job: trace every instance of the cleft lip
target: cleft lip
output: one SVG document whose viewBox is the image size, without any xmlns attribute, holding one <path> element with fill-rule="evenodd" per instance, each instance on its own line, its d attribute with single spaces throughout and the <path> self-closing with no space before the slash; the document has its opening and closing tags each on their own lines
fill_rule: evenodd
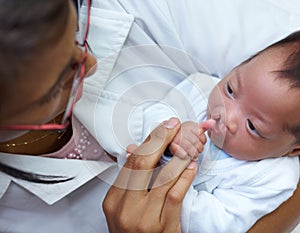
<svg viewBox="0 0 300 233">
<path fill-rule="evenodd" d="M 212 119 L 218 122 L 219 121 L 221 120 L 221 114 L 219 113 L 214 113 L 212 114 L 211 115 L 211 119 Z"/>
<path fill-rule="evenodd" d="M 213 115 L 211 116 L 211 120 L 212 118 L 215 122 L 214 127 L 213 126 L 210 130 L 212 135 L 216 137 L 225 137 L 226 133 L 226 130 L 227 128 L 224 122 L 222 121 L 221 116 L 220 114 L 215 116 Z"/>
<path fill-rule="evenodd" d="M 227 128 L 227 126 L 225 120 L 225 108 L 223 107 L 218 106 L 211 109 L 208 109 L 207 114 L 207 119 L 211 119 L 215 121 L 215 122 L 214 126 L 210 129 L 209 129 L 211 136 L 214 136 L 215 138 L 224 139 L 226 134 Z"/>
</svg>

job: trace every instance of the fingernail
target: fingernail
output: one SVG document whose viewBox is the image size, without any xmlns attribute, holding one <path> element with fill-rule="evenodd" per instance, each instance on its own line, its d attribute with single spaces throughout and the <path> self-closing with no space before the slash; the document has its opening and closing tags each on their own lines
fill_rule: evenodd
<svg viewBox="0 0 300 233">
<path fill-rule="evenodd" d="M 127 153 L 126 155 L 126 159 L 128 159 L 131 155 L 131 153 Z"/>
<path fill-rule="evenodd" d="M 194 169 L 197 167 L 197 162 L 193 161 L 188 165 L 187 169 L 193 170 Z"/>
<path fill-rule="evenodd" d="M 178 119 L 174 118 L 173 118 L 169 119 L 169 120 L 164 122 L 164 126 L 169 129 L 172 129 L 176 127 L 179 123 Z"/>
</svg>

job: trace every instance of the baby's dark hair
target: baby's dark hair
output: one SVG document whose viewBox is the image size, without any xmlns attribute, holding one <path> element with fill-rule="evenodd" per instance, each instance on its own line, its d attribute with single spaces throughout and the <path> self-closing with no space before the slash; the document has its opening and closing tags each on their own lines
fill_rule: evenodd
<svg viewBox="0 0 300 233">
<path fill-rule="evenodd" d="M 296 31 L 285 38 L 271 45 L 264 50 L 262 52 L 268 49 L 277 48 L 281 47 L 287 49 L 288 55 L 287 59 L 285 60 L 281 69 L 276 71 L 275 72 L 279 75 L 275 75 L 277 79 L 284 79 L 288 81 L 291 89 L 297 89 L 299 92 L 300 86 L 300 31 Z M 287 127 L 287 131 L 294 135 L 296 138 L 296 143 L 300 143 L 300 125 L 292 125 L 294 126 L 289 126 Z M 299 106 L 300 108 L 300 103 Z"/>
<path fill-rule="evenodd" d="M 290 47 L 290 54 L 286 60 L 285 62 L 282 70 L 277 71 L 279 74 L 278 78 L 284 78 L 288 80 L 290 84 L 290 87 L 294 89 L 295 87 L 299 92 L 300 86 L 300 31 L 296 31 L 298 32 L 293 33 L 287 37 L 280 41 L 274 44 L 273 46 L 288 46 L 289 49 Z M 300 143 L 300 125 L 296 125 L 291 127 L 287 127 L 287 130 L 291 133 L 296 137 L 296 143 Z M 300 108 L 300 103 L 299 106 Z"/>
<path fill-rule="evenodd" d="M 269 48 L 278 47 L 285 47 L 288 49 L 289 53 L 288 57 L 284 63 L 283 65 L 283 69 L 276 71 L 279 75 L 279 78 L 286 78 L 290 83 L 291 88 L 300 88 L 300 31 L 296 31 L 285 38 L 284 39 L 277 42 L 270 46 Z"/>
<path fill-rule="evenodd" d="M 278 73 L 278 78 L 284 78 L 288 80 L 291 88 L 300 88 L 300 31 L 297 31 L 278 41 L 277 41 L 249 58 L 242 63 L 242 64 L 246 63 L 250 61 L 257 56 L 266 51 L 275 48 L 286 48 L 286 49 L 289 54 L 287 58 L 283 64 L 281 70 L 274 71 L 274 72 Z"/>
<path fill-rule="evenodd" d="M 290 84 L 290 87 L 294 89 L 295 87 L 299 92 L 300 86 L 300 31 L 296 31 L 298 32 L 293 33 L 287 37 L 280 41 L 274 44 L 273 47 L 280 46 L 287 46 L 288 49 L 289 47 L 290 54 L 284 63 L 283 68 L 282 70 L 276 71 L 279 73 L 278 78 L 284 78 L 288 80 Z M 296 143 L 300 143 L 300 125 L 296 125 L 288 127 L 286 129 L 296 137 Z M 300 108 L 300 103 L 299 106 Z"/>
</svg>

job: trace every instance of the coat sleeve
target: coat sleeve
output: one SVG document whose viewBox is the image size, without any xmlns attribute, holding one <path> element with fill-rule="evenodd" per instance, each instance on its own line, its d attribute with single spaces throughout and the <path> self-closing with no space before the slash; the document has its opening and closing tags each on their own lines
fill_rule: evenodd
<svg viewBox="0 0 300 233">
<path fill-rule="evenodd" d="M 209 94 L 213 88 L 219 80 L 209 75 L 201 73 L 196 73 L 189 76 L 184 80 L 174 87 L 170 87 L 166 92 L 165 96 L 161 99 L 157 100 L 155 104 L 149 106 L 144 109 L 143 118 L 144 124 L 143 131 L 144 129 L 143 136 L 144 138 L 160 123 L 165 120 L 167 120 L 172 117 L 177 117 L 182 122 L 189 121 L 200 122 L 206 119 L 206 113 L 207 105 Z"/>
</svg>

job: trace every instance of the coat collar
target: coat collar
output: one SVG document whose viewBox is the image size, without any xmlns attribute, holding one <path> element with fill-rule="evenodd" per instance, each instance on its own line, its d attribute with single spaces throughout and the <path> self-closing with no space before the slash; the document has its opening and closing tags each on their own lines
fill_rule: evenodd
<svg viewBox="0 0 300 233">
<path fill-rule="evenodd" d="M 19 185 L 35 195 L 50 205 L 58 201 L 93 178 L 97 176 L 112 166 L 115 163 L 97 161 L 57 159 L 44 157 L 21 155 L 6 154 L 2 153 L 0 155 L 0 162 L 10 166 L 27 172 L 31 172 L 48 175 L 58 176 L 74 177 L 72 180 L 55 184 L 43 184 L 30 182 L 10 176 L 0 171 L 0 198 L 4 195 L 10 183 L 13 182 Z"/>
</svg>

